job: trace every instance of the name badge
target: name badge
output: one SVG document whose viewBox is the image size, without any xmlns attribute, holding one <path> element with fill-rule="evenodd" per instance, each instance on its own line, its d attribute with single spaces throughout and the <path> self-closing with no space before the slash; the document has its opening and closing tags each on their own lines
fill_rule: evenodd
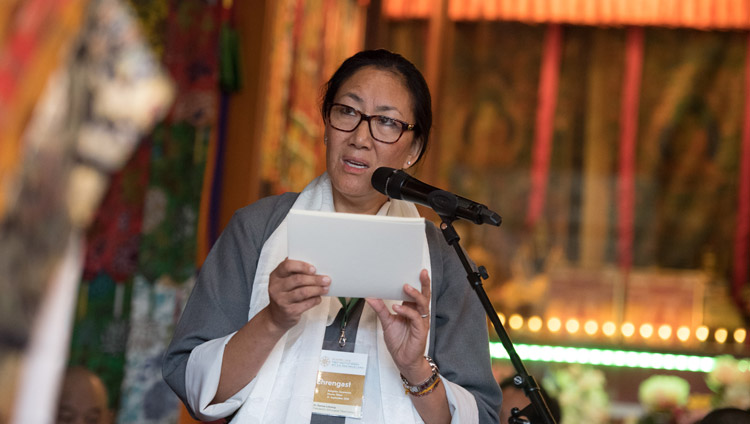
<svg viewBox="0 0 750 424">
<path fill-rule="evenodd" d="M 357 418 L 362 418 L 362 413 L 364 385 L 367 363 L 367 354 L 323 350 L 320 358 L 312 412 L 319 414 Z"/>
</svg>

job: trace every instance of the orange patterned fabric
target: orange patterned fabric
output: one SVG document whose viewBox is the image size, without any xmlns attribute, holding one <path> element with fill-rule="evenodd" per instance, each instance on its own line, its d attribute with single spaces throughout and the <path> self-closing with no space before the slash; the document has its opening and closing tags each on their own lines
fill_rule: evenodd
<svg viewBox="0 0 750 424">
<path fill-rule="evenodd" d="M 454 21 L 505 20 L 533 23 L 564 23 L 584 25 L 644 25 L 712 29 L 750 29 L 750 0 L 443 0 L 448 2 L 448 16 Z M 383 0 L 383 14 L 391 19 L 426 19 L 441 0 Z"/>
<path fill-rule="evenodd" d="M 320 89 L 342 61 L 362 48 L 364 44 L 364 8 L 352 0 L 328 0 L 322 1 L 284 0 L 276 3 L 271 33 L 270 72 L 262 95 L 265 99 L 261 141 L 261 162 L 262 196 L 290 191 L 299 191 L 325 168 L 323 137 L 323 121 L 319 111 Z"/>
</svg>

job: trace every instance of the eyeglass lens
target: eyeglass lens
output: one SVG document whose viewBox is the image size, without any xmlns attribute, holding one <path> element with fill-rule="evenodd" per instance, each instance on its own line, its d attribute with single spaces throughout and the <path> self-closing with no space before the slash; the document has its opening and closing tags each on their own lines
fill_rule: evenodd
<svg viewBox="0 0 750 424">
<path fill-rule="evenodd" d="M 330 114 L 330 122 L 333 127 L 342 131 L 351 132 L 360 124 L 362 120 L 367 120 L 371 134 L 376 140 L 387 143 L 391 143 L 395 142 L 400 138 L 404 127 L 402 123 L 389 117 L 377 115 L 366 118 L 362 113 L 355 109 L 344 105 L 333 105 Z"/>
</svg>

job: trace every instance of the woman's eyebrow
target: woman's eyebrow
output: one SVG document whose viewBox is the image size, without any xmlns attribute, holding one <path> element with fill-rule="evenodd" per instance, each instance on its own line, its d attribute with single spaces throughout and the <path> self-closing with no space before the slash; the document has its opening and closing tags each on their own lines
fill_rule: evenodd
<svg viewBox="0 0 750 424">
<path fill-rule="evenodd" d="M 345 98 L 349 98 L 360 104 L 364 102 L 363 99 L 356 94 L 352 93 L 346 93 L 342 96 Z"/>
<path fill-rule="evenodd" d="M 393 106 L 387 105 L 376 106 L 375 112 L 381 112 L 394 111 L 401 115 L 402 115 L 401 111 L 397 108 Z M 354 93 L 344 93 L 341 99 L 348 98 L 353 100 L 360 105 L 364 103 L 364 99 Z"/>
<path fill-rule="evenodd" d="M 379 106 L 375 108 L 376 112 L 393 111 L 399 112 L 400 114 L 400 111 L 395 107 L 387 105 L 382 105 L 384 106 Z"/>
</svg>

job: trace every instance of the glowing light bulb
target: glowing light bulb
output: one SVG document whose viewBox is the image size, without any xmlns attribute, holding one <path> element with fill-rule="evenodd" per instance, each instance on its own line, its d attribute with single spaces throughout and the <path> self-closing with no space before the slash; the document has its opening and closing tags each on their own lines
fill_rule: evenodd
<svg viewBox="0 0 750 424">
<path fill-rule="evenodd" d="M 506 320 L 505 315 L 501 313 L 497 313 L 497 315 L 501 323 L 501 324 L 505 325 Z"/>
<path fill-rule="evenodd" d="M 565 327 L 567 331 L 571 334 L 575 333 L 579 330 L 580 326 L 580 325 L 577 319 L 573 318 L 571 318 L 566 322 Z"/>
<path fill-rule="evenodd" d="M 616 326 L 614 322 L 608 321 L 604 323 L 602 327 L 602 331 L 606 336 L 610 337 L 614 335 L 616 331 Z"/>
<path fill-rule="evenodd" d="M 691 332 L 689 327 L 685 326 L 680 326 L 682 327 L 679 327 L 676 333 L 679 340 L 683 341 L 683 342 L 687 341 L 690 337 Z"/>
<path fill-rule="evenodd" d="M 515 330 L 520 329 L 523 325 L 523 319 L 520 315 L 516 314 L 514 314 L 509 317 L 508 321 L 511 328 Z"/>
<path fill-rule="evenodd" d="M 641 325 L 639 330 L 639 334 L 644 338 L 646 339 L 650 338 L 653 334 L 654 330 L 652 325 L 647 323 Z"/>
<path fill-rule="evenodd" d="M 665 324 L 660 326 L 657 333 L 659 337 L 663 340 L 667 340 L 671 337 L 672 330 L 671 326 L 667 324 Z"/>
<path fill-rule="evenodd" d="M 734 331 L 733 336 L 735 341 L 740 344 L 745 342 L 746 336 L 746 330 L 742 328 L 739 328 Z"/>
<path fill-rule="evenodd" d="M 588 320 L 585 324 L 584 326 L 584 330 L 588 335 L 592 335 L 592 336 L 597 333 L 598 328 L 598 324 L 596 321 L 592 320 Z"/>
<path fill-rule="evenodd" d="M 632 323 L 628 322 L 627 322 L 622 325 L 621 330 L 622 334 L 626 337 L 630 337 L 634 335 L 635 331 L 635 327 Z"/>
<path fill-rule="evenodd" d="M 560 330 L 562 325 L 560 319 L 556 317 L 553 317 L 548 320 L 547 326 L 549 330 L 549 331 L 554 333 L 559 331 Z"/>
<path fill-rule="evenodd" d="M 725 343 L 727 339 L 728 335 L 728 331 L 724 328 L 720 328 L 715 331 L 714 337 L 715 336 L 716 341 L 721 344 Z"/>
<path fill-rule="evenodd" d="M 543 325 L 543 322 L 541 318 L 537 316 L 534 316 L 528 319 L 528 326 L 529 330 L 533 332 L 537 332 L 540 331 Z"/>
<path fill-rule="evenodd" d="M 709 330 L 707 326 L 701 326 L 696 329 L 696 337 L 699 341 L 703 342 L 707 340 L 709 334 Z"/>
</svg>

